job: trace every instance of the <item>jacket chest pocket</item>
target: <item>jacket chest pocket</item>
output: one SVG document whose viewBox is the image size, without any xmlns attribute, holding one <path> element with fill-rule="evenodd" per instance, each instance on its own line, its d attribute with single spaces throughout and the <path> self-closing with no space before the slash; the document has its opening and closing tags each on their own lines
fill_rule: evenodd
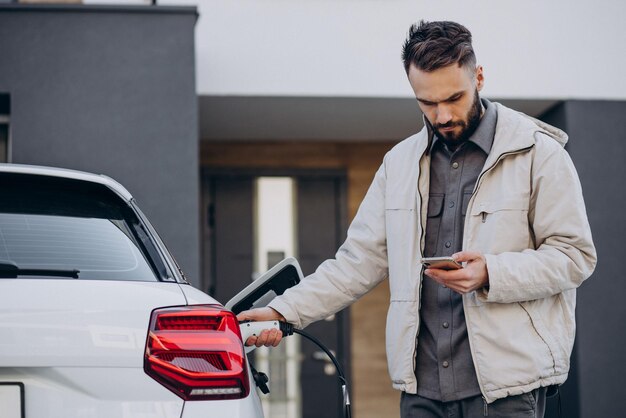
<svg viewBox="0 0 626 418">
<path fill-rule="evenodd" d="M 385 198 L 385 222 L 390 291 L 392 300 L 415 300 L 415 283 L 411 279 L 410 274 L 414 251 L 417 226 L 416 201 L 408 194 L 387 194 Z"/>
<path fill-rule="evenodd" d="M 482 238 L 480 242 L 485 245 L 481 250 L 485 252 L 498 253 L 509 251 L 519 251 L 529 248 L 530 238 L 530 228 L 528 219 L 529 197 L 521 196 L 507 196 L 497 200 L 478 202 L 471 208 L 472 223 L 478 226 L 478 232 Z"/>
<path fill-rule="evenodd" d="M 396 194 L 392 195 L 387 195 L 385 199 L 385 212 L 386 234 L 388 248 L 388 252 L 395 251 L 406 245 L 409 239 L 414 236 L 414 228 L 417 228 L 416 219 L 415 202 L 412 202 L 409 196 L 402 194 Z"/>
</svg>

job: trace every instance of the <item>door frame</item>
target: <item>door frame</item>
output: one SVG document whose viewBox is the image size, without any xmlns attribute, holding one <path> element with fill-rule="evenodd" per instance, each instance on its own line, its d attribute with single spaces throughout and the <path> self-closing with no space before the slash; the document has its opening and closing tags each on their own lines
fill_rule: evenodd
<svg viewBox="0 0 626 418">
<path fill-rule="evenodd" d="M 349 219 L 348 212 L 348 195 L 347 191 L 348 179 L 346 170 L 339 168 L 313 169 L 309 168 L 288 168 L 210 167 L 202 167 L 200 180 L 201 194 L 201 249 L 202 253 L 201 266 L 201 288 L 210 292 L 215 287 L 215 263 L 210 262 L 216 258 L 214 242 L 210 224 L 213 220 L 212 203 L 215 199 L 214 191 L 212 190 L 211 183 L 214 178 L 251 179 L 259 177 L 291 177 L 295 179 L 332 179 L 338 182 L 335 199 L 337 217 L 335 225 L 336 249 L 342 244 L 346 237 Z M 350 320 L 350 308 L 348 307 L 336 315 L 337 334 L 337 357 L 349 382 L 352 380 Z M 337 411 L 338 417 L 342 416 L 341 411 Z"/>
</svg>

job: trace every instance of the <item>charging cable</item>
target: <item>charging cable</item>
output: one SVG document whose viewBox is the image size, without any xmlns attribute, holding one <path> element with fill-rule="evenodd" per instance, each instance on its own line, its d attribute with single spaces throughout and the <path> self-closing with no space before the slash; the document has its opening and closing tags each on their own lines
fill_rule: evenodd
<svg viewBox="0 0 626 418">
<path fill-rule="evenodd" d="M 351 418 L 351 411 L 348 386 L 347 380 L 339 363 L 333 353 L 322 344 L 318 339 L 307 333 L 301 330 L 294 328 L 292 324 L 280 321 L 261 321 L 257 322 L 244 322 L 240 323 L 240 329 L 244 343 L 250 336 L 259 336 L 262 330 L 271 329 L 279 329 L 282 333 L 283 337 L 291 336 L 295 333 L 309 340 L 319 347 L 330 359 L 336 368 L 341 385 L 344 409 L 344 418 Z M 257 346 L 245 346 L 246 354 L 254 350 Z"/>
</svg>

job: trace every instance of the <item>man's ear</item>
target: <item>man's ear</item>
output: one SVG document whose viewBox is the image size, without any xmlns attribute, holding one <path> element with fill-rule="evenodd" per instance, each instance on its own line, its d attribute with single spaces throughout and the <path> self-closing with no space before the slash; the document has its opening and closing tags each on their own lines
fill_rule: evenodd
<svg viewBox="0 0 626 418">
<path fill-rule="evenodd" d="M 481 91 L 484 85 L 484 77 L 483 68 L 481 65 L 477 65 L 476 70 L 475 76 L 476 84 L 476 90 Z"/>
</svg>

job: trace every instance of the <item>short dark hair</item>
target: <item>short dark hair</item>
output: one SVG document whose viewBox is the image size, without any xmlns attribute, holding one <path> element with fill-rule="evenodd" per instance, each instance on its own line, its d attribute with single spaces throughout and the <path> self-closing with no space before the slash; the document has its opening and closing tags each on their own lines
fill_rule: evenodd
<svg viewBox="0 0 626 418">
<path fill-rule="evenodd" d="M 402 58 L 407 74 L 411 65 L 423 71 L 430 72 L 456 63 L 460 66 L 466 66 L 472 70 L 476 65 L 476 59 L 473 49 L 471 32 L 464 26 L 456 22 L 446 21 L 427 22 L 422 20 L 418 24 L 414 24 L 410 27 L 408 35 L 403 47 Z"/>
</svg>

